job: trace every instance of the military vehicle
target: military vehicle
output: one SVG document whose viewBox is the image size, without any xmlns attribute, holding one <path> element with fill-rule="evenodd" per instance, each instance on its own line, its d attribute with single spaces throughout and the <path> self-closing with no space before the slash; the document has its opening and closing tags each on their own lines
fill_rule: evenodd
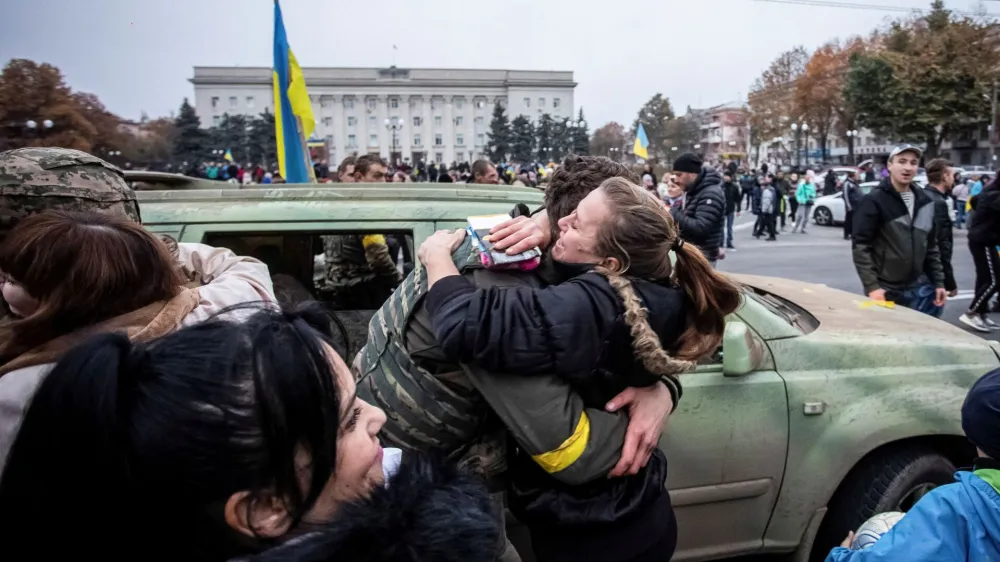
<svg viewBox="0 0 1000 562">
<path fill-rule="evenodd" d="M 783 553 L 793 560 L 820 560 L 852 529 L 878 511 L 904 511 L 932 488 L 951 482 L 956 467 L 967 466 L 975 455 L 960 426 L 960 408 L 968 387 L 982 374 L 1000 365 L 1000 344 L 975 337 L 946 323 L 908 309 L 878 306 L 861 296 L 818 285 L 774 278 L 734 275 L 744 286 L 745 301 L 728 323 L 722 347 L 713 358 L 682 378 L 686 392 L 659 444 L 670 460 L 668 482 L 679 523 L 679 544 L 674 560 L 715 560 L 750 553 Z M 314 294 L 316 237 L 330 233 L 383 233 L 409 236 L 410 250 L 437 229 L 464 227 L 468 215 L 507 212 L 517 203 L 539 205 L 543 194 L 533 189 L 452 184 L 337 184 L 235 188 L 210 181 L 139 192 L 142 217 L 150 231 L 171 235 L 179 241 L 217 244 L 264 259 L 277 275 L 289 275 Z M 362 325 L 374 310 L 339 310 L 338 314 L 357 314 Z M 350 346 L 356 352 L 366 335 L 362 328 Z"/>
</svg>

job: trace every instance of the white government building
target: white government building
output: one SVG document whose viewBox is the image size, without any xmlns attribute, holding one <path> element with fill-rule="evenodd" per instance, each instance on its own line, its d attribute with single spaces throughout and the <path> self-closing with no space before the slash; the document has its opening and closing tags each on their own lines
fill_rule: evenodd
<svg viewBox="0 0 1000 562">
<path fill-rule="evenodd" d="M 574 118 L 574 83 L 572 71 L 548 71 L 390 68 L 303 68 L 317 124 L 312 138 L 325 141 L 331 166 L 352 154 L 376 153 L 389 160 L 402 161 L 470 162 L 488 153 L 487 140 L 495 102 L 505 107 L 510 120 L 521 113 L 534 121 L 546 113 L 557 119 Z M 195 108 L 203 126 L 218 124 L 224 114 L 256 116 L 266 109 L 273 113 L 272 69 L 268 67 L 194 67 Z"/>
</svg>

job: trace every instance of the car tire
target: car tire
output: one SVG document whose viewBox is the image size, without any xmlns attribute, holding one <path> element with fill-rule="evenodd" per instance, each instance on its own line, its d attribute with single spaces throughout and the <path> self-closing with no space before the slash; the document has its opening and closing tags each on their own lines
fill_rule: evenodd
<svg viewBox="0 0 1000 562">
<path fill-rule="evenodd" d="M 865 459 L 851 471 L 838 488 L 828 506 L 828 511 L 814 541 L 810 561 L 822 562 L 833 547 L 839 545 L 849 531 L 855 530 L 865 521 L 876 514 L 888 511 L 907 511 L 917 500 L 935 487 L 954 482 L 955 466 L 948 458 L 928 447 L 907 445 L 900 445 L 876 452 Z"/>
<path fill-rule="evenodd" d="M 816 208 L 813 215 L 815 223 L 820 226 L 833 226 L 833 219 L 831 211 L 825 207 L 821 206 Z"/>
</svg>

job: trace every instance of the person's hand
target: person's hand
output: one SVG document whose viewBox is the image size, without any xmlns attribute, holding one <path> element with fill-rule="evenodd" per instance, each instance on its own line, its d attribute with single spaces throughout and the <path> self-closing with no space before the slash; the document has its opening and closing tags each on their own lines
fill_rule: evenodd
<svg viewBox="0 0 1000 562">
<path fill-rule="evenodd" d="M 494 245 L 494 249 L 498 251 L 505 251 L 507 255 L 515 255 L 536 247 L 543 249 L 549 245 L 550 232 L 547 227 L 547 219 L 543 227 L 542 220 L 521 216 L 506 221 L 492 228 L 489 235 L 489 239 Z"/>
<path fill-rule="evenodd" d="M 947 300 L 948 292 L 943 288 L 937 288 L 935 294 L 934 305 L 938 307 L 943 307 Z"/>
<path fill-rule="evenodd" d="M 607 476 L 614 477 L 634 475 L 647 464 L 653 451 L 658 445 L 659 438 L 664 428 L 665 420 L 673 410 L 674 404 L 669 391 L 664 383 L 660 382 L 652 386 L 641 388 L 629 387 L 612 399 L 605 408 L 611 413 L 628 406 L 629 422 L 625 437 L 620 460 Z"/>
<path fill-rule="evenodd" d="M 885 289 L 876 289 L 868 294 L 868 296 L 871 300 L 878 301 L 886 301 Z"/>
<path fill-rule="evenodd" d="M 717 259 L 720 260 L 724 260 L 726 255 L 726 253 L 725 248 L 720 247 Z"/>
<path fill-rule="evenodd" d="M 854 532 L 850 531 L 844 541 L 840 545 L 841 547 L 850 549 L 855 536 Z"/>
<path fill-rule="evenodd" d="M 431 260 L 437 258 L 446 258 L 450 260 L 451 254 L 460 246 L 466 235 L 466 231 L 463 228 L 455 231 L 445 230 L 439 230 L 425 240 L 420 246 L 418 250 L 418 257 L 420 261 L 426 265 Z"/>
<path fill-rule="evenodd" d="M 958 290 L 957 288 L 948 292 L 947 295 L 949 297 L 956 297 L 958 294 Z"/>
</svg>

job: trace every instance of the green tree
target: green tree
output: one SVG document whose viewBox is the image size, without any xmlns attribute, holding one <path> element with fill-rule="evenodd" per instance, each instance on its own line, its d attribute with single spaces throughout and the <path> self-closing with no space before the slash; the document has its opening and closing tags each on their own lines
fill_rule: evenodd
<svg viewBox="0 0 1000 562">
<path fill-rule="evenodd" d="M 274 115 L 268 111 L 265 111 L 251 121 L 249 137 L 250 161 L 268 167 L 277 162 L 275 123 Z"/>
<path fill-rule="evenodd" d="M 619 162 L 623 155 L 630 153 L 632 141 L 625 129 L 622 125 L 616 122 L 610 122 L 595 130 L 590 139 L 589 146 L 589 153 L 600 156 L 607 156 Z"/>
<path fill-rule="evenodd" d="M 957 18 L 939 1 L 935 1 L 927 15 L 895 23 L 883 40 L 882 49 L 852 55 L 844 97 L 861 125 L 892 139 L 926 143 L 926 156 L 935 157 L 942 141 L 955 131 L 972 123 L 989 121 L 991 91 L 1000 61 L 994 38 L 995 26 L 967 17 Z"/>
<path fill-rule="evenodd" d="M 201 129 L 201 123 L 194 109 L 185 98 L 180 108 L 179 113 L 174 123 L 177 132 L 173 145 L 173 156 L 176 164 L 183 166 L 186 162 L 186 170 L 196 166 L 208 155 L 210 138 L 208 131 Z"/>
<path fill-rule="evenodd" d="M 58 68 L 48 64 L 40 64 L 27 59 L 11 59 L 0 74 L 0 151 L 28 146 L 58 146 L 91 152 L 98 137 L 98 130 L 87 118 L 71 92 Z M 44 127 L 45 121 L 51 121 L 51 127 Z M 35 128 L 29 127 L 29 122 L 34 122 Z"/>
<path fill-rule="evenodd" d="M 534 128 L 530 120 L 526 117 L 522 115 L 518 115 L 511 123 L 511 137 L 510 152 L 514 161 L 518 163 L 527 163 L 533 160 L 535 149 L 535 133 Z"/>
<path fill-rule="evenodd" d="M 700 129 L 697 117 L 689 106 L 686 115 L 672 119 L 665 130 L 664 147 L 664 153 L 668 155 L 671 160 L 681 153 L 692 150 L 693 145 L 697 144 L 700 139 Z M 675 146 L 678 150 L 673 150 Z"/>
<path fill-rule="evenodd" d="M 631 134 L 633 140 L 641 122 L 649 142 L 647 152 L 651 161 L 665 154 L 664 145 L 670 123 L 676 116 L 668 98 L 657 92 L 639 111 L 636 120 L 632 123 Z"/>
<path fill-rule="evenodd" d="M 247 164 L 250 160 L 250 146 L 251 120 L 243 115 L 232 115 L 224 114 L 218 126 L 208 130 L 212 149 L 230 150 L 236 163 Z"/>
<path fill-rule="evenodd" d="M 500 102 L 497 102 L 494 107 L 490 128 L 488 135 L 488 140 L 490 159 L 494 162 L 501 162 L 505 160 L 505 155 L 511 152 L 512 136 L 511 124 L 508 120 L 506 113 Z"/>
<path fill-rule="evenodd" d="M 572 131 L 572 137 L 573 153 L 580 155 L 585 155 L 589 154 L 589 142 L 588 125 L 585 119 L 582 107 L 579 111 L 577 121 Z"/>
<path fill-rule="evenodd" d="M 554 144 L 556 123 L 547 112 L 540 117 L 536 126 L 537 160 L 546 162 L 557 157 Z"/>
</svg>

